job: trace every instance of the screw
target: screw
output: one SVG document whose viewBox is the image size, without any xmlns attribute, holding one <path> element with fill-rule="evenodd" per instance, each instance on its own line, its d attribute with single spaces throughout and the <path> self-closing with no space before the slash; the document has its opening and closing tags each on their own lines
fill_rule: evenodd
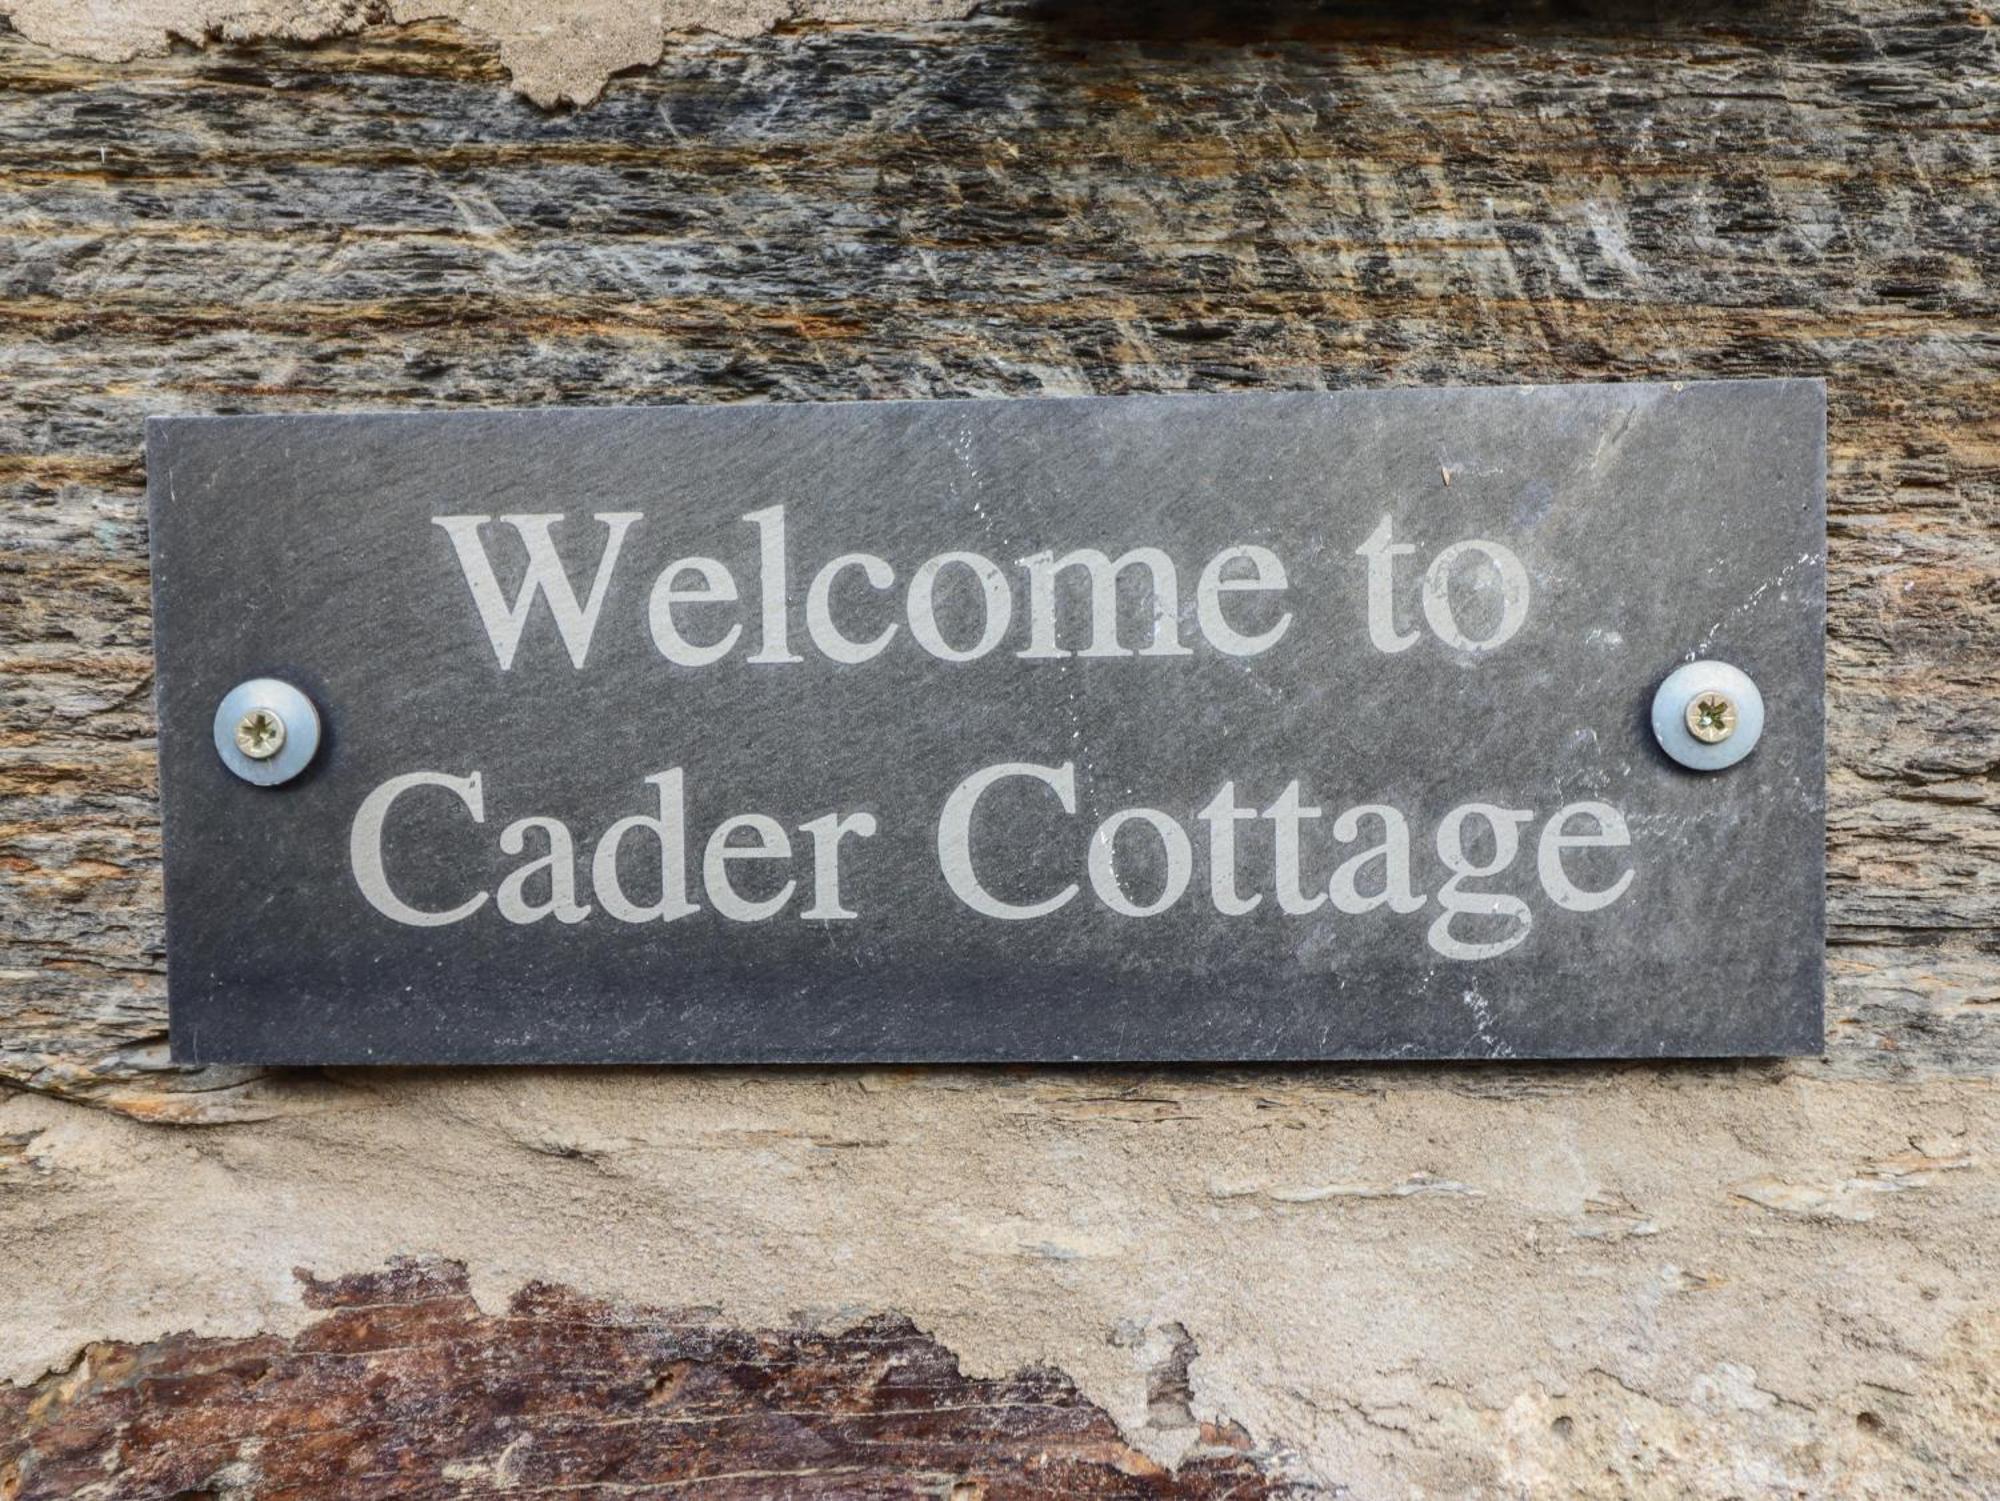
<svg viewBox="0 0 2000 1501">
<path fill-rule="evenodd" d="M 235 743 L 245 756 L 258 761 L 272 759 L 282 748 L 287 737 L 283 719 L 269 708 L 257 707 L 244 714 L 237 722 L 234 733 Z"/>
<path fill-rule="evenodd" d="M 1650 714 L 1653 736 L 1669 759 L 1694 772 L 1720 772 L 1742 761 L 1758 746 L 1766 722 L 1764 697 L 1754 679 L 1737 667 L 1715 660 L 1688 661 L 1668 674 L 1654 692 Z"/>
<path fill-rule="evenodd" d="M 1722 694 L 1711 690 L 1700 694 L 1688 702 L 1685 714 L 1688 731 L 1703 744 L 1715 744 L 1729 738 L 1736 729 L 1738 716 L 1735 704 Z"/>
<path fill-rule="evenodd" d="M 243 781 L 259 787 L 276 787 L 298 777 L 312 761 L 320 745 L 322 725 L 313 702 L 291 684 L 274 678 L 252 678 L 239 683 L 224 696 L 214 712 L 211 730 L 215 750 L 228 770 Z"/>
</svg>

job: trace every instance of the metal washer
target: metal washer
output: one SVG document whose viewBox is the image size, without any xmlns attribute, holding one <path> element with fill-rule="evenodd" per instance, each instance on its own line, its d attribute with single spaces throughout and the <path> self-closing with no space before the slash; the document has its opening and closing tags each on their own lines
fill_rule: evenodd
<svg viewBox="0 0 2000 1501">
<path fill-rule="evenodd" d="M 277 786 L 298 776 L 312 760 L 320 743 L 321 725 L 317 711 L 309 699 L 295 687 L 278 679 L 261 678 L 244 681 L 229 692 L 217 707 L 213 728 L 214 745 L 222 762 L 237 777 L 257 786 Z M 245 715 L 260 707 L 276 715 L 284 723 L 284 742 L 277 754 L 262 761 L 245 755 L 235 742 L 236 727 Z"/>
<path fill-rule="evenodd" d="M 1735 765 L 1751 754 L 1761 735 L 1765 716 L 1762 696 L 1754 681 L 1737 667 L 1717 661 L 1699 661 L 1677 668 L 1660 684 L 1652 703 L 1651 720 L 1654 736 L 1667 755 L 1682 766 L 1710 773 Z M 1736 728 L 1723 740 L 1705 744 L 1690 732 L 1686 717 L 1688 705 L 1701 694 L 1716 692 L 1736 706 Z"/>
</svg>

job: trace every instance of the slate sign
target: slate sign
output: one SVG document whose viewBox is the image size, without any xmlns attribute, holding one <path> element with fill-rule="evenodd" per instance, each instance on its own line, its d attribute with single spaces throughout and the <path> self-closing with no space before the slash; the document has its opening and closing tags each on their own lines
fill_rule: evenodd
<svg viewBox="0 0 2000 1501">
<path fill-rule="evenodd" d="M 155 420 L 147 430 L 157 620 L 172 1049 L 178 1060 L 258 1063 L 1647 1057 L 1817 1052 L 1822 1032 L 1824 389 L 1813 381 Z M 1755 750 L 1725 770 L 1692 771 L 1665 752 L 1649 718 L 1662 679 L 1688 662 L 1740 668 L 1763 705 L 1686 706 Z M 319 715 L 292 714 L 286 759 L 230 692 L 255 678 L 291 686 Z"/>
</svg>

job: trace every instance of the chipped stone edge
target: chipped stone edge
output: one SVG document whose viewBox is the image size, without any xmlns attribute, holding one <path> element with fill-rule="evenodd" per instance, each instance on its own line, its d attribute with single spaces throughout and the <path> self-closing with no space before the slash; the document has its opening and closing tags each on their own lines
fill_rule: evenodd
<svg viewBox="0 0 2000 1501">
<path fill-rule="evenodd" d="M 744 40 L 785 24 L 902 24 L 959 20 L 976 12 L 982 0 L 140 0 L 108 6 L 94 0 L 0 0 L 0 15 L 31 41 L 64 53 L 115 63 L 165 54 L 178 42 L 202 46 L 269 39 L 304 43 L 351 35 L 371 26 L 443 22 L 461 27 L 470 38 L 495 47 L 515 90 L 539 106 L 586 105 L 598 98 L 613 73 L 657 63 L 669 45 L 703 33 Z"/>
</svg>

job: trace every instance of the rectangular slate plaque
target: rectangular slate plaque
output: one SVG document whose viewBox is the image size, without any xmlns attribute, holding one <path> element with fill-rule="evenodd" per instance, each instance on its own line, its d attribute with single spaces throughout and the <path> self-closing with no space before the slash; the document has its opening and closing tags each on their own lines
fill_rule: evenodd
<svg viewBox="0 0 2000 1501">
<path fill-rule="evenodd" d="M 1764 1055 L 1818 1051 L 1822 997 L 1824 389 L 1815 381 L 160 420 L 149 424 L 173 1055 L 195 1062 L 1118 1060 Z M 1762 737 L 1739 765 L 1698 773 L 1663 754 L 1648 716 L 1665 675 L 1693 660 L 1733 663 L 1762 690 Z M 225 695 L 259 677 L 288 682 L 316 704 L 324 731 L 302 773 L 257 787 L 225 766 Z"/>
</svg>

